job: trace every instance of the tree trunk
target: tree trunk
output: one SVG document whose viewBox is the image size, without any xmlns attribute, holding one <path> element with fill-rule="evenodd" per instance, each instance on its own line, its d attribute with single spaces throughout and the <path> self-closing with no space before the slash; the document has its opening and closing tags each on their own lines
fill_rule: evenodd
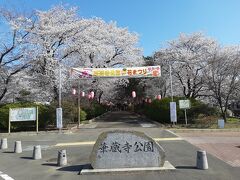
<svg viewBox="0 0 240 180">
<path fill-rule="evenodd" d="M 101 98 L 103 94 L 103 91 L 101 91 L 98 97 L 98 101 L 99 105 L 101 102 Z"/>
<path fill-rule="evenodd" d="M 0 96 L 0 103 L 1 101 L 5 95 L 7 91 L 7 90 L 6 86 Z"/>
</svg>

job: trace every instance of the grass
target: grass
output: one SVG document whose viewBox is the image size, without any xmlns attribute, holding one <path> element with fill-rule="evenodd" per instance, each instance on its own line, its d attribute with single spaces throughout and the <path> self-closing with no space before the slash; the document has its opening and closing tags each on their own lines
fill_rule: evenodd
<svg viewBox="0 0 240 180">
<path fill-rule="evenodd" d="M 232 118 L 227 118 L 227 123 L 240 123 L 240 119 L 238 118 L 230 117 Z"/>
</svg>

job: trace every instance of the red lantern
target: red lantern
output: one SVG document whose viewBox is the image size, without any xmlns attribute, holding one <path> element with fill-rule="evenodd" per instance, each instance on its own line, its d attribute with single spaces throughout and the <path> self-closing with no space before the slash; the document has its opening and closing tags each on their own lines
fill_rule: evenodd
<svg viewBox="0 0 240 180">
<path fill-rule="evenodd" d="M 152 103 L 152 101 L 149 97 L 148 102 L 148 103 Z"/>
<path fill-rule="evenodd" d="M 90 93 L 92 100 L 94 97 L 94 92 L 92 90 Z"/>
<path fill-rule="evenodd" d="M 88 99 L 91 99 L 91 94 L 88 94 Z"/>
<path fill-rule="evenodd" d="M 132 91 L 132 97 L 135 98 L 136 96 L 136 92 L 134 91 Z"/>
<path fill-rule="evenodd" d="M 85 97 L 85 92 L 81 92 L 81 97 Z"/>
<path fill-rule="evenodd" d="M 77 92 L 75 88 L 72 89 L 72 94 L 75 95 L 76 95 Z"/>
<path fill-rule="evenodd" d="M 161 95 L 157 95 L 157 99 L 160 100 L 161 100 Z"/>
</svg>

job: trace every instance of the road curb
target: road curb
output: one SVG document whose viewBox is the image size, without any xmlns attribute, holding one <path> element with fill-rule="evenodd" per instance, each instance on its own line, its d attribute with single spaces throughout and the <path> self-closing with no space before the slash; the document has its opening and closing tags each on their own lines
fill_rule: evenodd
<svg viewBox="0 0 240 180">
<path fill-rule="evenodd" d="M 11 132 L 10 134 L 8 133 L 0 133 L 0 137 L 3 136 L 10 136 L 25 135 L 38 135 L 53 134 L 69 134 L 74 133 L 70 130 L 61 130 L 61 133 L 59 133 L 59 130 L 55 130 L 51 131 L 39 131 L 38 133 L 33 131 L 25 132 Z"/>
<path fill-rule="evenodd" d="M 195 133 L 200 132 L 240 132 L 240 128 L 236 128 L 232 129 L 165 129 L 171 131 L 175 133 L 192 133 L 197 132 Z"/>
</svg>

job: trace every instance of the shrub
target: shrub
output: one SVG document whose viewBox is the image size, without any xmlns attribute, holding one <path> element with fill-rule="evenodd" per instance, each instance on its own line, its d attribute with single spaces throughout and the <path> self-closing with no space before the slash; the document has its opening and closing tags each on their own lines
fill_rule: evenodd
<svg viewBox="0 0 240 180">
<path fill-rule="evenodd" d="M 100 104 L 95 102 L 96 103 L 93 103 L 90 107 L 84 108 L 83 108 L 87 115 L 87 117 L 86 117 L 88 120 L 98 116 L 106 112 L 106 107 Z"/>
<path fill-rule="evenodd" d="M 171 99 L 169 98 L 164 98 L 160 100 L 152 100 L 154 101 L 150 104 L 146 104 L 144 110 L 145 108 L 144 112 L 148 117 L 156 121 L 163 123 L 169 123 L 170 121 L 170 109 L 169 105 L 171 101 Z M 179 108 L 177 108 L 177 115 L 180 116 L 181 116 L 182 112 L 180 112 Z M 178 107 L 178 105 L 176 106 Z"/>
<path fill-rule="evenodd" d="M 75 102 L 67 101 L 62 101 L 63 117 L 63 125 L 66 126 L 68 124 L 78 122 L 78 108 L 77 104 L 73 103 Z M 87 116 L 86 112 L 81 108 L 80 117 L 81 121 L 82 121 L 86 120 L 86 116 Z M 54 110 L 58 107 L 58 103 L 56 102 L 55 102 L 51 104 L 51 106 Z M 53 112 L 55 113 L 55 111 Z M 53 115 L 55 116 L 55 114 Z M 55 122 L 54 123 L 55 125 Z"/>
<path fill-rule="evenodd" d="M 80 115 L 80 119 L 81 121 L 85 121 L 87 116 L 87 113 L 83 110 L 81 108 Z"/>
<path fill-rule="evenodd" d="M 143 110 L 137 110 L 141 112 L 142 112 L 151 119 L 162 123 L 170 123 L 170 106 L 171 98 L 164 98 L 160 100 L 155 100 L 150 104 L 145 104 Z M 209 106 L 198 100 L 192 99 L 190 99 L 191 103 L 191 107 L 187 112 L 188 122 L 190 123 L 194 123 L 198 118 L 198 114 L 202 114 L 206 116 L 215 115 L 217 114 L 217 109 Z M 185 99 L 181 97 L 174 97 L 174 101 L 177 102 L 177 115 L 178 123 L 185 123 L 184 109 L 179 109 L 179 106 L 178 101 L 181 99 Z"/>
</svg>

